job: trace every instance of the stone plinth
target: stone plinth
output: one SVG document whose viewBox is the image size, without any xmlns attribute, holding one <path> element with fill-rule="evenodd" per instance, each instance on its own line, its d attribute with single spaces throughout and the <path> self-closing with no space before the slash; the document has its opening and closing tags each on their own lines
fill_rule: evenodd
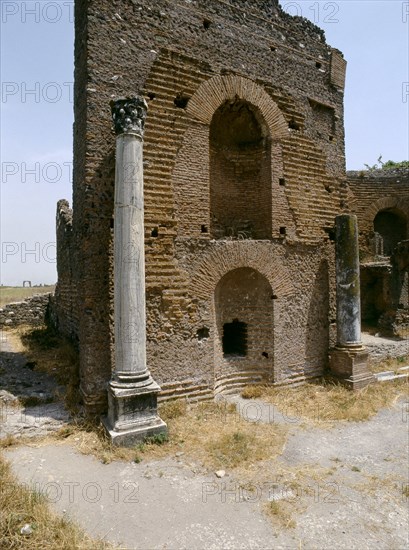
<svg viewBox="0 0 409 550">
<path fill-rule="evenodd" d="M 344 385 L 350 389 L 357 390 L 362 388 L 375 381 L 373 375 L 368 369 L 368 352 L 363 346 L 360 348 L 336 348 L 330 351 L 330 364 L 331 374 Z"/>
<path fill-rule="evenodd" d="M 132 387 L 129 388 L 111 383 L 108 392 L 109 413 L 107 418 L 103 420 L 105 426 L 111 438 L 112 444 L 123 446 L 131 446 L 153 435 L 166 432 L 166 425 L 160 418 L 157 413 L 157 396 L 160 391 L 160 387 L 152 380 L 148 386 L 136 388 Z"/>
</svg>

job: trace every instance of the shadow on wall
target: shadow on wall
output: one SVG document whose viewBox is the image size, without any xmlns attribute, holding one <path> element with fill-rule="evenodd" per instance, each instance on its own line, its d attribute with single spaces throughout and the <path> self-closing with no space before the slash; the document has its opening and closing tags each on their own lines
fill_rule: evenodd
<svg viewBox="0 0 409 550">
<path fill-rule="evenodd" d="M 305 374 L 312 375 L 322 375 L 328 364 L 328 355 L 330 339 L 329 336 L 329 291 L 330 293 L 328 260 L 322 260 L 319 267 L 314 283 L 309 307 L 306 334 L 306 370 Z"/>
</svg>

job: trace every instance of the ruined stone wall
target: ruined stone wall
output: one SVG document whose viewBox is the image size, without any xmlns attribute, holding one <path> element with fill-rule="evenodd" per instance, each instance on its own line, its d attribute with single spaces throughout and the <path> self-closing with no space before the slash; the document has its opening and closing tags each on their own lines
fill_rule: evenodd
<svg viewBox="0 0 409 550">
<path fill-rule="evenodd" d="M 144 143 L 148 367 L 167 395 L 187 394 L 201 396 L 212 395 L 215 385 L 215 358 L 218 352 L 216 288 L 221 278 L 233 269 L 254 268 L 270 282 L 274 297 L 271 366 L 274 381 L 297 380 L 322 373 L 325 365 L 333 315 L 333 246 L 327 235 L 333 225 L 335 215 L 346 206 L 343 110 L 345 63 L 340 53 L 327 45 L 322 31 L 308 21 L 282 13 L 277 2 L 222 0 L 209 1 L 77 0 L 76 9 L 73 234 L 73 279 L 77 281 L 78 297 L 74 307 L 78 320 L 82 394 L 89 410 L 102 411 L 106 404 L 106 385 L 112 369 L 112 257 L 114 162 L 115 139 L 111 128 L 110 99 L 142 92 L 149 104 Z M 210 134 L 213 115 L 223 105 L 238 99 L 257 111 L 269 145 L 262 153 L 268 155 L 260 182 L 272 203 L 266 206 L 265 218 L 272 217 L 262 240 L 251 240 L 248 234 L 215 241 L 211 237 L 211 173 Z M 240 155 L 235 169 L 246 172 L 246 157 Z"/>
<path fill-rule="evenodd" d="M 76 304 L 77 297 L 76 288 L 76 284 L 73 274 L 76 269 L 73 239 L 72 224 L 72 211 L 67 200 L 60 200 L 57 205 L 56 224 L 57 264 L 58 279 L 55 291 L 55 299 L 53 303 L 53 322 L 61 334 L 71 339 L 78 339 L 78 314 Z"/>
<path fill-rule="evenodd" d="M 21 325 L 32 325 L 37 326 L 45 324 L 51 294 L 47 293 L 47 294 L 36 295 L 23 301 L 8 304 L 0 308 L 0 327 L 15 327 Z"/>
<path fill-rule="evenodd" d="M 409 225 L 409 169 L 387 169 L 356 172 L 348 172 L 349 204 L 352 212 L 356 213 L 358 219 L 361 269 L 361 309 L 363 322 L 373 326 L 386 335 L 398 335 L 407 334 L 409 297 L 408 290 L 408 274 L 407 265 L 401 266 L 397 252 L 397 243 L 407 241 Z"/>
<path fill-rule="evenodd" d="M 409 220 L 409 169 L 384 169 L 386 170 L 359 171 L 347 171 L 347 178 L 349 190 L 349 206 L 351 211 L 357 215 L 360 234 L 360 242 L 361 260 L 373 259 L 375 248 L 375 243 L 373 243 L 374 222 L 376 217 L 380 212 L 385 211 L 397 214 L 401 218 L 402 216 Z"/>
</svg>

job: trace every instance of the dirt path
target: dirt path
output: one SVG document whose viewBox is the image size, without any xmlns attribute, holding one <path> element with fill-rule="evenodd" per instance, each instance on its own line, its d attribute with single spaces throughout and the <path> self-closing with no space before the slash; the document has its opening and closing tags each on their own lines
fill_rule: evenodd
<svg viewBox="0 0 409 550">
<path fill-rule="evenodd" d="M 409 544 L 408 486 L 409 446 L 409 402 L 399 401 L 391 410 L 383 410 L 367 422 L 342 422 L 333 427 L 310 427 L 289 418 L 261 402 L 245 402 L 237 397 L 232 399 L 252 422 L 251 409 L 260 421 L 286 423 L 289 427 L 288 443 L 279 459 L 253 464 L 248 473 L 228 471 L 222 479 L 190 460 L 187 455 L 169 457 L 159 461 L 136 463 L 116 462 L 104 465 L 94 457 L 80 454 L 63 441 L 44 446 L 31 444 L 12 448 L 4 452 L 19 480 L 46 494 L 51 506 L 60 514 L 72 518 L 88 532 L 130 549 L 304 549 L 406 549 Z M 56 428 L 68 419 L 60 404 L 50 403 L 27 409 L 1 420 L 1 433 L 11 429 L 18 433 L 40 434 Z M 52 380 L 37 376 L 26 365 L 23 357 L 9 350 L 3 350 L 1 384 L 8 380 L 8 391 L 12 389 L 12 375 L 16 385 L 23 380 L 31 386 L 21 386 L 20 391 L 53 392 Z M 272 505 L 274 513 L 270 518 L 264 510 Z M 23 415 L 19 423 L 9 417 Z M 35 418 L 31 425 L 26 418 Z"/>
<path fill-rule="evenodd" d="M 65 410 L 58 398 L 58 392 L 62 392 L 64 388 L 59 388 L 54 379 L 46 374 L 33 370 L 33 365 L 29 363 L 23 353 L 14 351 L 17 347 L 15 342 L 10 334 L 5 331 L 0 333 L 0 439 L 9 436 L 19 437 L 24 436 L 43 436 L 59 429 L 69 420 L 69 415 Z"/>
<path fill-rule="evenodd" d="M 90 456 L 81 455 L 66 445 L 39 447 L 21 447 L 8 451 L 6 455 L 20 480 L 46 493 L 57 511 L 74 519 L 90 533 L 132 549 L 191 549 L 282 548 L 407 549 L 409 528 L 407 487 L 408 481 L 408 422 L 406 404 L 400 402 L 393 410 L 383 411 L 366 423 L 345 423 L 333 429 L 305 429 L 293 427 L 286 449 L 275 465 L 266 464 L 259 481 L 247 488 L 229 472 L 220 480 L 212 473 L 198 473 L 195 465 L 183 457 L 139 464 L 118 462 L 105 465 Z M 290 509 L 295 528 L 285 528 L 281 516 L 271 519 L 262 512 L 269 498 Z M 294 485 L 294 471 L 305 472 L 298 484 Z"/>
</svg>

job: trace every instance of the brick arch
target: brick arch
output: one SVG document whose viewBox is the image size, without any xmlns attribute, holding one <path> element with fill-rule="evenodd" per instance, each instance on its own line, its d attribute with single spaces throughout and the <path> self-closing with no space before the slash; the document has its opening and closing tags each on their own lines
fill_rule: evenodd
<svg viewBox="0 0 409 550">
<path fill-rule="evenodd" d="M 202 83 L 191 98 L 187 106 L 186 111 L 191 117 L 210 126 L 214 113 L 227 100 L 233 100 L 237 98 L 246 101 L 259 109 L 269 130 L 272 139 L 286 139 L 289 135 L 288 125 L 281 111 L 277 105 L 262 87 L 251 80 L 240 76 L 232 75 L 223 76 L 218 75 Z"/>
<path fill-rule="evenodd" d="M 383 197 L 372 203 L 367 209 L 364 214 L 363 218 L 367 224 L 372 225 L 375 218 L 378 213 L 383 210 L 388 209 L 395 209 L 404 214 L 407 219 L 409 216 L 409 201 L 403 201 L 398 197 L 392 197 Z"/>
<path fill-rule="evenodd" d="M 205 255 L 195 267 L 191 276 L 191 291 L 193 295 L 206 300 L 213 294 L 218 283 L 227 273 L 236 269 L 245 267 L 253 269 L 265 277 L 270 284 L 275 295 L 280 298 L 294 294 L 294 289 L 289 270 L 285 267 L 281 258 L 273 253 L 270 246 L 256 246 L 250 241 L 232 242 L 226 243 Z"/>
</svg>

